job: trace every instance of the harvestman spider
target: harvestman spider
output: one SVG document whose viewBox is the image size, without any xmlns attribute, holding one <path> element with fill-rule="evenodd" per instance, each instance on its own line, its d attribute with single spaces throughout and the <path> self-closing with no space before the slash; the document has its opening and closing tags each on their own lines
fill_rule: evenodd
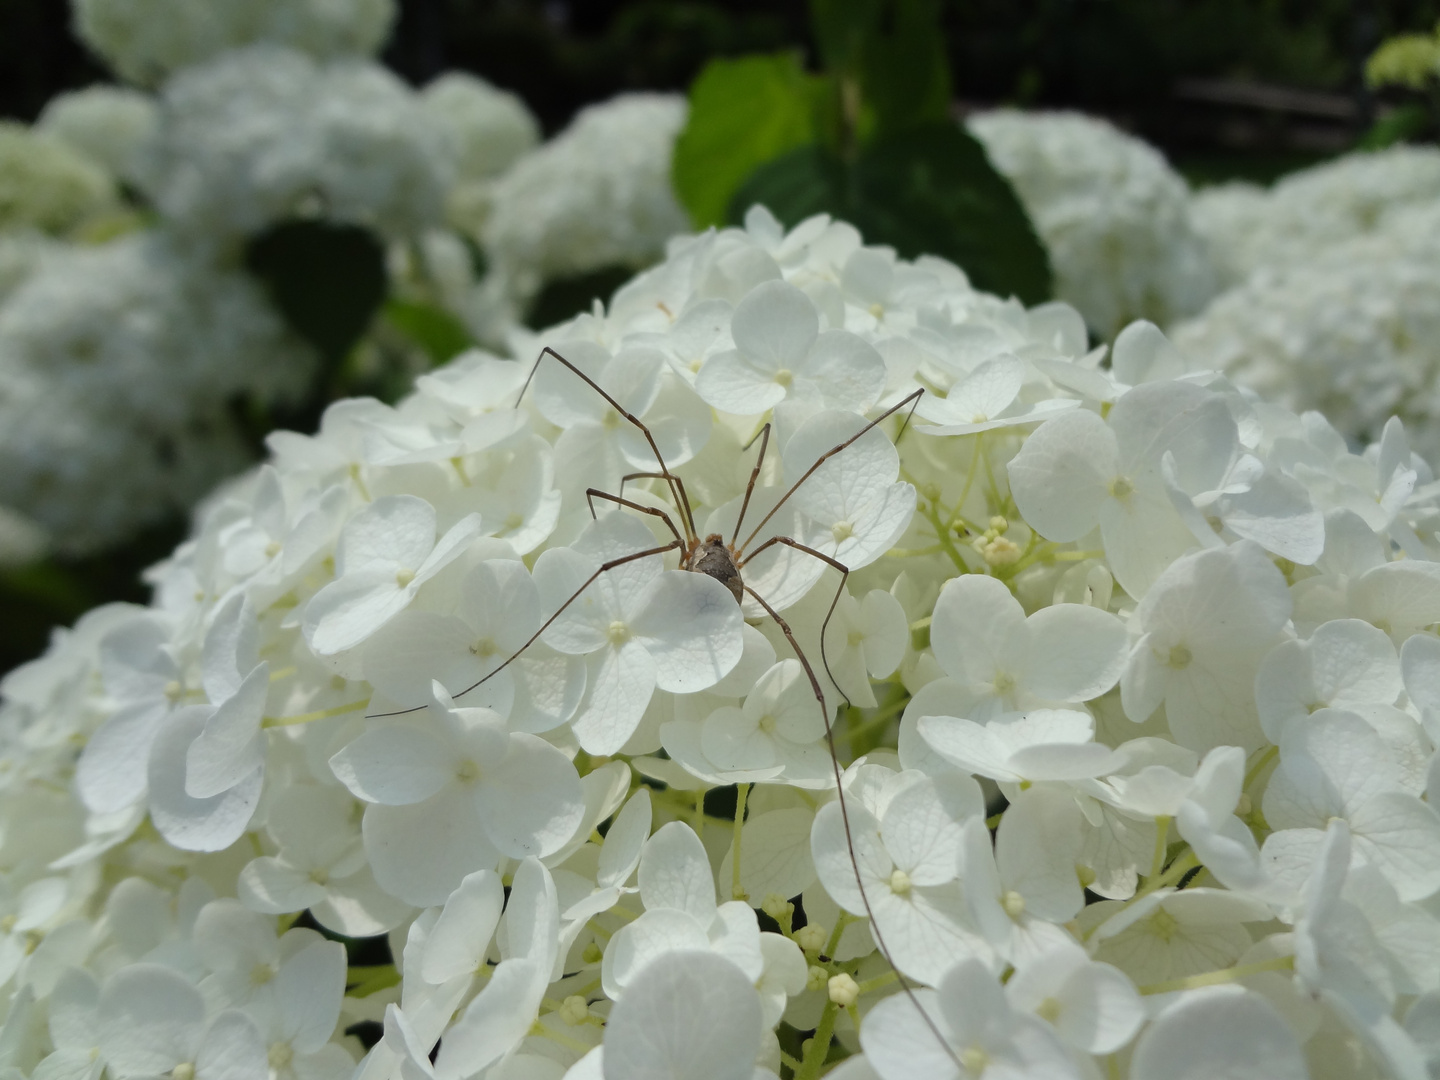
<svg viewBox="0 0 1440 1080">
<path fill-rule="evenodd" d="M 736 543 L 768 450 L 771 425 L 768 421 L 744 449 L 759 439 L 760 446 L 729 541 L 717 532 L 700 537 L 683 481 L 670 470 L 649 428 L 595 381 L 548 345 L 541 351 L 516 400 L 517 409 L 547 354 L 598 393 L 620 417 L 641 432 L 660 469 L 627 474 L 621 478 L 621 492 L 626 482 L 648 478 L 665 482 L 681 525 L 666 510 L 641 504 L 617 494 L 589 487 L 585 493 L 593 518 L 596 498 L 660 519 L 675 538 L 669 542 L 609 560 L 598 567 L 513 655 L 476 682 L 453 696 L 457 699 L 474 690 L 514 662 L 600 576 L 626 563 L 678 551 L 680 569 L 713 577 L 728 588 L 739 605 L 748 594 L 778 626 L 802 666 L 822 714 L 850 861 L 872 934 L 879 951 L 896 975 L 900 985 L 946 1052 L 960 1064 L 946 1039 L 920 1004 L 907 980 L 899 973 L 876 920 L 862 880 L 852 834 L 834 732 L 821 683 L 788 623 L 757 591 L 743 581 L 742 570 L 759 555 L 779 544 L 816 558 L 841 573 L 840 581 L 820 628 L 822 664 L 831 682 L 838 686 L 825 655 L 824 636 L 851 570 L 837 559 L 787 536 L 774 535 L 748 550 L 761 531 L 806 480 L 826 462 L 908 405 L 906 425 L 924 390 L 917 389 L 821 455 L 785 491 L 742 542 Z M 388 716 L 417 711 L 408 709 L 376 716 Z"/>
</svg>

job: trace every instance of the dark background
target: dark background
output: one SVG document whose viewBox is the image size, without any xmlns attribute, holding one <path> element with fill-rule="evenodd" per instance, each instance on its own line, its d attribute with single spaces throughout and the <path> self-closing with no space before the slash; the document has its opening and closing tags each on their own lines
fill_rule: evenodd
<svg viewBox="0 0 1440 1080">
<path fill-rule="evenodd" d="M 1078 108 L 1106 115 L 1158 145 L 1197 180 L 1249 174 L 1262 178 L 1347 147 L 1372 119 L 1374 104 L 1363 91 L 1358 74 L 1364 58 L 1385 35 L 1404 30 L 1429 29 L 1440 16 L 1440 0 L 951 0 L 946 9 L 947 43 L 960 107 L 999 104 Z M 419 83 L 448 68 L 468 69 L 521 94 L 551 133 L 563 126 L 579 107 L 628 89 L 683 89 L 710 57 L 784 48 L 812 51 L 805 0 L 401 0 L 401 19 L 384 59 L 407 79 Z M 104 69 L 70 34 L 68 5 L 60 0 L 0 0 L 0 114 L 29 121 L 54 93 L 107 78 Z"/>
</svg>

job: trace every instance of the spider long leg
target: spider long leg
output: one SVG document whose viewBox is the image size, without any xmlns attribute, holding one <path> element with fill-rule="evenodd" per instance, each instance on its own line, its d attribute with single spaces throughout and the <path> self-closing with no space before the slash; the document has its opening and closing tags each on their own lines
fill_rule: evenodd
<svg viewBox="0 0 1440 1080">
<path fill-rule="evenodd" d="M 730 543 L 733 548 L 744 518 L 755 486 L 762 467 L 767 450 L 771 429 L 771 425 L 768 421 L 760 430 L 756 437 L 762 442 L 758 455 L 745 491 L 739 514 L 736 520 Z M 755 440 L 753 439 L 742 448 L 742 453 L 748 450 Z"/>
<path fill-rule="evenodd" d="M 693 539 L 695 532 L 693 514 L 678 479 L 669 469 L 650 430 L 642 421 L 627 410 L 594 380 L 552 348 L 546 345 L 542 350 L 524 384 L 516 402 L 517 409 L 546 354 L 551 356 L 597 392 L 617 413 L 641 432 L 660 466 L 657 476 L 666 480 L 670 488 L 672 497 L 681 510 L 689 535 Z"/>
<path fill-rule="evenodd" d="M 741 551 L 753 541 L 763 527 L 806 480 L 826 461 L 851 445 L 868 432 L 909 404 L 910 412 L 902 426 L 903 431 L 925 391 L 921 387 L 883 412 L 873 420 L 868 422 L 856 433 L 819 456 L 799 479 L 791 485 L 740 546 Z"/>
<path fill-rule="evenodd" d="M 742 569 L 751 560 L 767 549 L 778 544 L 800 551 L 822 561 L 840 572 L 841 579 L 821 626 L 820 640 L 822 663 L 827 676 L 840 692 L 849 706 L 850 702 L 829 667 L 825 643 L 826 632 L 851 570 L 836 559 L 791 538 L 777 536 L 764 541 L 756 550 L 745 557 L 739 564 Z"/>
<path fill-rule="evenodd" d="M 587 503 L 592 514 L 592 519 L 596 518 L 594 500 L 598 498 L 649 515 L 659 517 L 665 524 L 680 543 L 685 544 L 685 539 L 666 511 L 653 507 L 648 507 L 616 495 L 590 487 L 586 492 Z"/>
<path fill-rule="evenodd" d="M 664 479 L 672 482 L 679 490 L 682 499 L 677 505 L 682 509 L 682 524 L 688 525 L 691 540 L 697 535 L 692 517 L 687 520 L 683 516 L 689 514 L 690 502 L 681 477 L 658 472 L 650 472 L 642 471 L 627 474 L 621 477 L 620 482 L 619 494 L 623 495 L 624 485 L 630 481 L 640 479 Z"/>
<path fill-rule="evenodd" d="M 546 619 L 518 650 L 492 671 L 451 697 L 457 699 L 471 692 L 506 668 L 523 654 L 586 589 L 603 574 L 622 565 L 655 555 L 663 554 L 670 551 L 683 549 L 685 541 L 678 539 L 663 545 L 647 549 L 607 561 L 594 571 L 558 609 Z M 397 716 L 417 712 L 428 706 L 422 705 L 405 709 L 376 714 L 367 714 L 367 719 Z"/>
<path fill-rule="evenodd" d="M 820 683 L 787 622 L 752 587 L 744 586 L 745 592 L 752 596 L 776 623 L 793 649 L 807 676 L 822 713 L 848 852 L 855 880 L 870 927 L 879 951 L 897 977 L 898 983 L 938 1042 L 965 1076 L 967 1071 L 939 1028 L 920 1003 L 909 981 L 899 970 L 885 942 L 864 886 L 855 848 L 834 734 Z"/>
</svg>

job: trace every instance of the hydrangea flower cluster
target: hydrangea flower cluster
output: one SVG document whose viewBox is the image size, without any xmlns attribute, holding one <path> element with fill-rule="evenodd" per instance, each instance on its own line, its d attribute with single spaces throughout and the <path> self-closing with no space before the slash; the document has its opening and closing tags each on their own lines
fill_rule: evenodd
<svg viewBox="0 0 1440 1080">
<path fill-rule="evenodd" d="M 691 227 L 671 188 L 670 174 L 674 143 L 687 117 L 687 104 L 681 95 L 632 93 L 583 109 L 564 131 L 518 163 L 494 185 L 488 217 L 481 235 L 492 269 L 492 287 L 501 288 L 520 309 L 549 281 L 616 266 L 643 267 L 660 258 L 670 237 Z"/>
<path fill-rule="evenodd" d="M 1141 317 L 1163 325 L 1201 310 L 1218 288 L 1205 245 L 1190 221 L 1190 188 L 1155 148 L 1100 119 L 1080 114 L 1000 110 L 971 116 L 966 123 L 996 167 L 1012 183 L 1051 258 L 1057 296 L 1078 309 L 1095 332 L 1107 340 L 1128 323 Z"/>
<path fill-rule="evenodd" d="M 1440 366 L 1440 280 L 1432 253 L 1440 228 L 1440 149 L 1403 146 L 1380 152 L 1355 154 L 1287 177 L 1268 190 L 1237 184 L 1202 191 L 1194 197 L 1195 218 L 1210 244 L 1218 271 L 1232 286 L 1196 318 L 1173 328 L 1177 342 L 1195 361 L 1228 371 L 1238 380 L 1295 410 L 1320 409 L 1351 440 L 1377 440 L 1391 414 L 1405 419 L 1417 449 L 1431 459 L 1440 453 L 1440 405 L 1431 389 Z"/>
<path fill-rule="evenodd" d="M 51 135 L 92 158 L 119 180 L 133 181 L 137 154 L 153 134 L 158 124 L 157 106 L 152 96 L 137 90 L 113 86 L 98 85 L 58 95 L 45 106 L 35 124 L 36 130 Z"/>
<path fill-rule="evenodd" d="M 72 0 L 75 32 L 125 80 L 143 86 L 157 86 L 174 72 L 210 59 L 226 51 L 258 42 L 273 42 L 299 49 L 321 59 L 374 54 L 388 37 L 396 12 L 395 0 L 215 0 L 201 5 L 179 0 Z"/>
<path fill-rule="evenodd" d="M 1296 414 L 1190 362 L 1151 323 L 1132 323 L 1105 356 L 1066 303 L 1027 308 L 971 289 L 960 269 L 932 257 L 906 262 L 823 216 L 787 231 L 757 208 L 744 227 L 689 237 L 596 309 L 520 343 L 518 361 L 474 353 L 428 376 L 395 408 L 364 399 L 332 405 L 316 435 L 274 434 L 269 463 L 210 504 L 193 537 L 153 573 L 154 603 L 98 608 L 3 683 L 1 804 L 11 823 L 0 835 L 4 1063 L 20 1076 L 344 1077 L 360 1021 L 380 1035 L 353 1072 L 361 1080 L 820 1076 L 868 1078 L 1423 1078 L 1435 1067 L 1440 958 L 1440 725 L 1440 487 L 1395 420 L 1359 454 L 1317 413 Z M 694 528 L 741 551 L 743 585 L 684 568 Z M 343 950 L 296 921 L 340 935 L 389 935 L 395 967 L 345 968 Z"/>
<path fill-rule="evenodd" d="M 454 79 L 422 97 L 372 61 L 352 55 L 318 61 L 285 41 L 325 54 L 355 52 L 338 38 L 325 47 L 315 36 L 327 23 L 355 27 L 362 14 L 354 3 L 180 5 L 168 24 L 153 11 L 103 4 L 79 5 L 76 17 L 131 19 L 137 32 L 185 34 L 188 25 L 221 35 L 191 55 L 155 98 L 140 91 L 101 87 L 57 98 L 31 130 L 14 125 L 0 133 L 0 373 L 0 503 L 50 535 L 52 549 L 71 555 L 97 551 L 168 515 L 185 512 L 218 481 L 251 461 L 235 409 L 281 405 L 304 397 L 317 364 L 312 352 L 287 331 L 257 282 L 234 269 L 245 241 L 277 223 L 306 216 L 370 226 L 400 249 L 414 241 L 446 253 L 460 241 L 440 231 L 458 157 L 471 169 L 487 138 L 496 138 L 500 160 L 517 152 L 513 99 L 492 107 L 510 119 L 489 125 L 475 100 L 500 94 L 477 80 L 460 80 L 458 108 Z M 137 233 L 141 222 L 117 213 L 120 182 L 132 184 L 158 214 L 157 228 Z M 431 289 L 467 315 L 475 283 L 465 255 L 457 286 Z M 99 247 L 50 243 L 40 229 L 83 240 L 133 234 Z M 403 280 L 444 281 L 452 259 Z M 387 4 L 369 5 L 383 30 L 392 12 Z M 474 320 L 493 332 L 498 315 L 481 309 Z M 81 234 L 76 231 L 107 211 L 112 219 Z M 228 46 L 257 37 L 270 39 L 241 49 Z"/>
<path fill-rule="evenodd" d="M 71 230 L 112 205 L 117 195 L 112 178 L 95 162 L 60 139 L 11 121 L 0 122 L 0 233 L 27 230 L 58 234 Z"/>
<path fill-rule="evenodd" d="M 1368 235 L 1387 233 L 1387 219 L 1420 207 L 1434 207 L 1440 199 L 1440 148 L 1399 145 L 1381 151 L 1356 153 L 1285 176 L 1268 189 L 1239 181 L 1197 191 L 1192 203 L 1193 222 L 1208 244 L 1217 272 L 1226 286 L 1242 283 L 1256 270 L 1268 267 L 1304 265 L 1337 244 Z"/>
<path fill-rule="evenodd" d="M 1379 230 L 1320 250 L 1303 263 L 1262 268 L 1215 300 L 1201 315 L 1174 328 L 1175 342 L 1194 360 L 1229 372 L 1237 380 L 1295 410 L 1320 409 L 1347 437 L 1377 440 L 1391 415 L 1403 417 L 1416 448 L 1429 459 L 1440 459 L 1440 402 L 1434 389 L 1440 376 L 1440 271 L 1432 254 L 1440 239 L 1440 199 L 1431 205 L 1392 209 Z"/>
<path fill-rule="evenodd" d="M 240 398 L 274 404 L 302 397 L 316 365 L 312 351 L 290 334 L 255 282 L 241 273 L 213 268 L 178 248 L 164 233 L 140 233 L 100 247 L 66 247 L 50 253 L 0 307 L 0 503 L 17 508 L 49 535 L 51 548 L 70 555 L 95 551 L 168 513 L 184 513 L 221 478 L 243 468 L 251 457 L 229 404 Z"/>
<path fill-rule="evenodd" d="M 175 228 L 210 242 L 256 234 L 269 225 L 288 218 L 313 216 L 368 225 L 385 235 L 408 235 L 441 220 L 452 167 L 448 143 L 417 98 L 399 79 L 374 62 L 353 59 L 322 64 L 296 50 L 266 43 L 226 52 L 213 61 L 184 71 L 168 82 L 161 97 L 162 123 L 141 157 L 141 183 L 153 204 Z"/>
<path fill-rule="evenodd" d="M 496 88 L 478 77 L 462 72 L 448 72 L 428 84 L 421 97 L 421 104 L 450 140 L 454 151 L 456 180 L 448 195 L 449 220 L 458 230 L 479 237 L 488 216 L 494 180 L 535 147 L 540 138 L 539 123 L 518 95 Z"/>
</svg>

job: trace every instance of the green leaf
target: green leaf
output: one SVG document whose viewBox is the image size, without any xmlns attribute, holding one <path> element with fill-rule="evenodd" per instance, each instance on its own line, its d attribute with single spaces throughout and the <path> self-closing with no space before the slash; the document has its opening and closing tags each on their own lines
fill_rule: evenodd
<svg viewBox="0 0 1440 1080">
<path fill-rule="evenodd" d="M 295 332 L 312 344 L 330 364 L 338 364 L 365 333 L 388 292 L 384 245 L 367 229 L 354 225 L 305 220 L 281 223 L 251 240 L 246 252 L 246 266 L 265 283 L 274 302 Z"/>
<path fill-rule="evenodd" d="M 857 101 L 842 104 L 858 134 L 884 137 L 909 128 L 946 121 L 950 102 L 950 80 L 939 0 L 811 0 L 812 27 L 827 69 L 838 77 L 841 85 L 853 84 Z"/>
<path fill-rule="evenodd" d="M 905 131 L 867 146 L 853 167 L 818 146 L 800 148 L 758 169 L 737 192 L 730 206 L 730 220 L 738 222 L 753 203 L 764 203 L 787 227 L 822 211 L 853 223 L 869 243 L 892 245 L 900 256 L 910 258 L 929 253 L 959 264 L 977 288 L 1036 304 L 1052 296 L 1051 274 L 1046 253 L 1008 182 L 992 167 L 979 143 L 956 125 L 948 123 Z"/>
<path fill-rule="evenodd" d="M 698 229 L 721 223 L 734 191 L 756 167 L 789 150 L 814 139 L 819 80 L 805 73 L 795 53 L 712 60 L 691 86 L 689 119 L 676 144 L 671 175 L 676 193 Z"/>
<path fill-rule="evenodd" d="M 633 277 L 635 272 L 633 267 L 613 266 L 603 268 L 578 276 L 556 279 L 548 282 L 532 305 L 526 321 L 530 327 L 541 329 L 569 319 L 581 312 L 589 310 L 595 300 L 608 301 L 615 291 Z"/>
<path fill-rule="evenodd" d="M 384 304 L 385 319 L 394 327 L 417 344 L 435 364 L 443 364 L 473 346 L 473 339 L 464 324 L 454 315 L 440 307 L 419 301 L 392 298 Z"/>
<path fill-rule="evenodd" d="M 1430 124 L 1430 113 L 1424 105 L 1417 102 L 1411 102 L 1400 106 L 1373 124 L 1357 143 L 1358 148 L 1366 150 L 1379 150 L 1400 143 L 1409 141 L 1422 134 Z"/>
</svg>

